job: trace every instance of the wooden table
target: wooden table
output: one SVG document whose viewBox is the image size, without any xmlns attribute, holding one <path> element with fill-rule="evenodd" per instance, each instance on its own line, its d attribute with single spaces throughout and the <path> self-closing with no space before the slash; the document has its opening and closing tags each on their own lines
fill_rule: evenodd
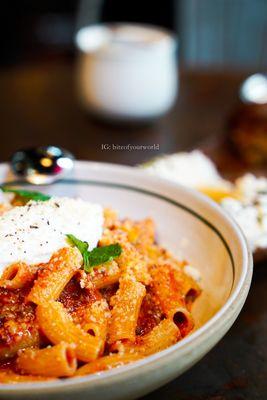
<svg viewBox="0 0 267 400">
<path fill-rule="evenodd" d="M 0 157 L 1 161 L 6 161 L 14 150 L 23 147 L 50 144 L 61 145 L 71 150 L 77 158 L 104 161 L 134 165 L 166 152 L 171 152 L 198 147 L 205 148 L 228 174 L 237 169 L 233 157 L 226 155 L 218 145 L 218 137 L 223 134 L 227 117 L 237 102 L 237 90 L 240 83 L 247 74 L 238 72 L 190 71 L 181 74 L 181 86 L 178 101 L 171 113 L 151 125 L 135 126 L 111 126 L 92 119 L 80 108 L 75 95 L 74 68 L 72 62 L 66 60 L 25 66 L 18 68 L 0 71 L 1 136 Z M 143 399 L 196 400 L 267 400 L 267 266 L 263 263 L 256 266 L 251 291 L 239 318 L 225 338 L 201 361 L 181 377 L 166 386 L 147 396 Z M 102 144 L 131 145 L 159 145 L 159 150 L 139 151 L 102 150 Z M 228 157 L 231 161 L 225 162 Z"/>
<path fill-rule="evenodd" d="M 147 160 L 160 153 L 171 152 L 191 148 L 197 146 L 204 141 L 208 142 L 222 133 L 226 117 L 237 100 L 237 88 L 245 73 L 226 73 L 192 72 L 182 73 L 179 97 L 176 106 L 166 117 L 162 118 L 151 125 L 135 126 L 113 126 L 95 121 L 84 112 L 79 105 L 75 91 L 74 66 L 69 62 L 45 63 L 0 71 L 1 127 L 1 134 L 3 138 L 0 148 L 0 160 L 7 160 L 11 153 L 20 147 L 52 143 L 60 145 L 72 150 L 78 158 L 128 164 L 132 165 Z M 101 145 L 106 144 L 126 145 L 128 144 L 141 145 L 159 144 L 160 150 L 142 151 L 108 151 L 102 150 Z"/>
</svg>

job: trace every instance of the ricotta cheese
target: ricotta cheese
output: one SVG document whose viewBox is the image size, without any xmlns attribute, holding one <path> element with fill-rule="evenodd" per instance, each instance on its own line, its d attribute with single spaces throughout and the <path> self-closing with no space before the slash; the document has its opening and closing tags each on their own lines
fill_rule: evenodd
<svg viewBox="0 0 267 400">
<path fill-rule="evenodd" d="M 0 216 L 0 274 L 3 272 L 4 268 L 14 262 L 20 261 L 30 264 L 35 264 L 48 262 L 52 254 L 63 247 L 70 246 L 66 238 L 66 234 L 70 233 L 76 236 L 80 239 L 88 242 L 90 251 L 97 246 L 98 242 L 102 235 L 104 218 L 102 206 L 96 204 L 92 204 L 81 199 L 65 198 L 51 198 L 50 200 L 42 202 L 30 201 L 24 206 L 15 207 Z"/>
</svg>

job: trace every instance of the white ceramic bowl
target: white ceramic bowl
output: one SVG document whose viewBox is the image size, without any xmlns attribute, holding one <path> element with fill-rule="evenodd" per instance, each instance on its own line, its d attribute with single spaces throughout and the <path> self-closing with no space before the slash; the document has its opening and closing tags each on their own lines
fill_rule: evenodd
<svg viewBox="0 0 267 400">
<path fill-rule="evenodd" d="M 168 111 L 175 101 L 178 88 L 177 61 L 176 53 L 177 43 L 172 34 L 160 28 L 146 25 L 123 23 L 115 24 L 100 24 L 84 27 L 76 33 L 76 45 L 78 50 L 77 77 L 77 84 L 78 94 L 84 108 L 100 116 L 110 119 L 128 120 L 132 121 L 149 120 L 158 117 Z"/>
<path fill-rule="evenodd" d="M 72 178 L 39 189 L 45 192 L 58 195 L 76 196 L 119 209 L 120 215 L 135 218 L 150 216 L 156 221 L 159 241 L 178 256 L 186 259 L 202 273 L 203 293 L 195 305 L 193 310 L 198 328 L 189 336 L 170 348 L 132 364 L 91 376 L 51 382 L 11 385 L 0 385 L 0 398 L 7 399 L 66 399 L 88 398 L 96 400 L 133 399 L 143 395 L 163 385 L 181 374 L 204 356 L 223 336 L 229 329 L 239 314 L 248 293 L 252 275 L 252 258 L 245 239 L 239 228 L 215 203 L 198 193 L 184 187 L 161 180 L 133 168 L 108 164 L 84 162 L 76 162 L 75 169 Z M 7 166 L 3 164 L 0 168 L 1 181 L 6 180 Z"/>
</svg>

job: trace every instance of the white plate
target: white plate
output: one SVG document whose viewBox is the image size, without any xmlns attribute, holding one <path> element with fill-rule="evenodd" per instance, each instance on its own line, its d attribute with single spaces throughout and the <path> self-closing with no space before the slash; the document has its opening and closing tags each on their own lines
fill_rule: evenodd
<svg viewBox="0 0 267 400">
<path fill-rule="evenodd" d="M 113 370 L 84 377 L 52 382 L 5 385 L 0 385 L 0 398 L 9 399 L 73 399 L 82 398 L 108 400 L 133 399 L 143 395 L 157 388 L 178 376 L 193 365 L 211 349 L 229 329 L 239 314 L 248 293 L 252 275 L 252 257 L 243 234 L 235 223 L 212 201 L 196 192 L 181 186 L 148 175 L 144 172 L 128 167 L 109 164 L 85 162 L 76 162 L 72 178 L 38 189 L 44 192 L 62 196 L 76 196 L 117 209 L 122 217 L 128 216 L 137 219 L 150 216 L 155 220 L 158 234 L 158 241 L 178 256 L 187 260 L 202 273 L 203 293 L 197 301 L 193 309 L 197 329 L 189 336 L 170 348 L 129 365 L 117 368 Z M 2 182 L 7 179 L 7 166 L 3 164 L 0 168 L 0 177 Z"/>
</svg>

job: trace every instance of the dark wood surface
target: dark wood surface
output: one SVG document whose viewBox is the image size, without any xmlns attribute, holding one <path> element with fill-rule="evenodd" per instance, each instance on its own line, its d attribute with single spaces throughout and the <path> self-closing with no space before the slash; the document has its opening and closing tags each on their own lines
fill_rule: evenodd
<svg viewBox="0 0 267 400">
<path fill-rule="evenodd" d="M 20 147 L 52 143 L 64 146 L 72 151 L 78 158 L 128 164 L 132 165 L 147 160 L 160 153 L 169 152 L 192 148 L 205 141 L 209 142 L 223 132 L 225 118 L 232 109 L 237 100 L 237 88 L 242 79 L 247 74 L 233 73 L 190 72 L 182 73 L 179 97 L 176 105 L 170 113 L 153 124 L 140 126 L 113 126 L 95 121 L 84 112 L 79 105 L 75 91 L 74 66 L 68 62 L 51 62 L 10 69 L 0 71 L 0 101 L 1 131 L 2 139 L 0 149 L 0 160 L 7 160 L 11 153 Z M 141 145 L 159 144 L 160 151 L 101 151 L 101 145 L 106 143 L 122 145 L 133 144 Z"/>
<path fill-rule="evenodd" d="M 198 147 L 204 148 L 215 160 L 227 175 L 240 171 L 240 165 L 220 144 L 227 118 L 237 103 L 237 88 L 247 73 L 236 72 L 194 71 L 181 73 L 181 86 L 178 101 L 174 108 L 168 115 L 151 125 L 135 126 L 113 126 L 93 120 L 80 107 L 75 96 L 74 67 L 69 61 L 51 62 L 0 71 L 0 108 L 1 134 L 0 161 L 6 161 L 15 150 L 22 147 L 45 144 L 54 144 L 63 146 L 71 150 L 77 158 L 104 161 L 134 165 L 166 152 L 171 152 Z M 196 400 L 267 400 L 267 266 L 263 263 L 255 266 L 252 287 L 246 303 L 237 321 L 230 331 L 218 345 L 194 367 L 173 382 L 153 393 L 148 395 L 143 399 Z M 101 150 L 101 144 L 120 145 L 134 144 L 143 145 L 159 145 L 159 150 L 143 151 L 123 151 Z"/>
</svg>

